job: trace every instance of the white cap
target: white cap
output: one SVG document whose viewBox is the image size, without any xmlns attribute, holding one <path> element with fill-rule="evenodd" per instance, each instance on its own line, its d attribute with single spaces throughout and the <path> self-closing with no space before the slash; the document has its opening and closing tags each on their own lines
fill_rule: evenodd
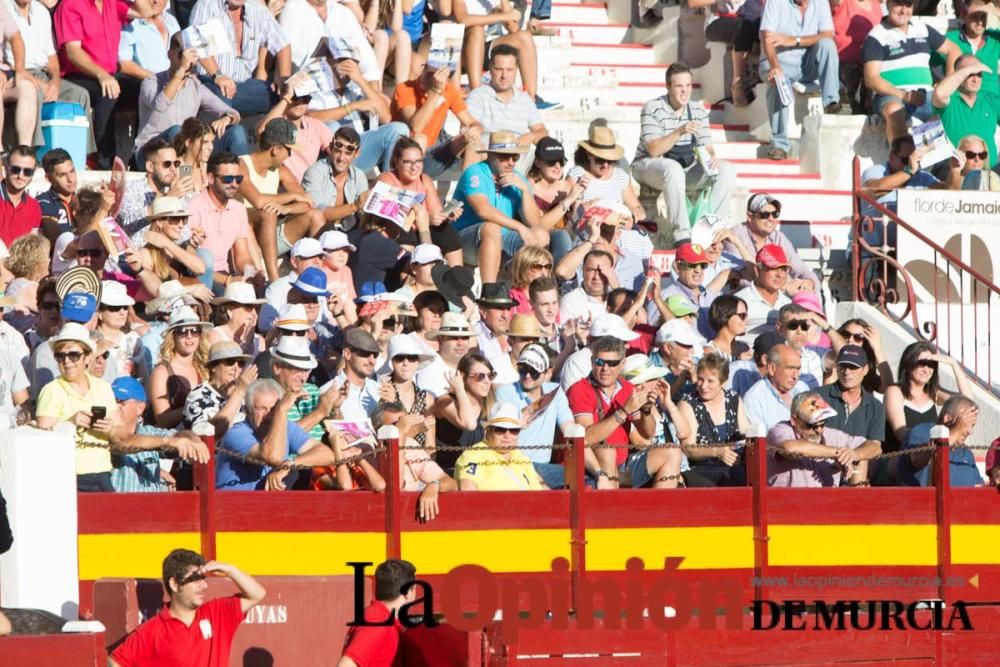
<svg viewBox="0 0 1000 667">
<path fill-rule="evenodd" d="M 655 339 L 655 344 L 661 344 L 667 342 L 672 342 L 681 345 L 693 347 L 704 343 L 704 339 L 700 335 L 688 322 L 681 319 L 673 319 L 663 324 L 658 330 Z"/>
<path fill-rule="evenodd" d="M 485 423 L 487 428 L 496 426 L 506 428 L 522 428 L 520 410 L 512 404 L 508 403 L 496 403 L 490 411 L 488 421 Z"/>
<path fill-rule="evenodd" d="M 323 250 L 327 252 L 342 249 L 348 249 L 353 252 L 357 250 L 356 246 L 350 243 L 347 236 L 344 232 L 336 230 L 331 230 L 320 235 L 319 242 Z"/>
<path fill-rule="evenodd" d="M 415 247 L 410 261 L 415 264 L 428 264 L 436 262 L 443 262 L 444 260 L 441 250 L 437 245 L 431 244 L 420 244 Z"/>
<path fill-rule="evenodd" d="M 113 281 L 102 281 L 100 304 L 107 306 L 130 306 L 135 304 L 134 300 L 128 296 L 125 285 L 119 282 Z"/>
<path fill-rule="evenodd" d="M 634 385 L 639 385 L 650 380 L 664 377 L 669 373 L 666 368 L 653 365 L 651 360 L 646 354 L 634 354 L 629 356 L 625 359 L 622 374 L 624 378 Z"/>
<path fill-rule="evenodd" d="M 317 362 L 310 350 L 308 338 L 299 336 L 282 336 L 277 345 L 271 351 L 272 359 L 299 369 L 312 370 L 317 366 Z"/>
<path fill-rule="evenodd" d="M 290 331 L 306 331 L 312 328 L 309 322 L 304 305 L 298 304 L 286 304 L 282 305 L 278 318 L 273 323 L 272 327 L 283 329 Z"/>
<path fill-rule="evenodd" d="M 629 329 L 622 317 L 609 313 L 603 313 L 594 318 L 591 328 L 590 334 L 591 338 L 606 336 L 610 336 L 626 342 L 632 342 L 639 338 L 639 334 Z"/>
<path fill-rule="evenodd" d="M 319 240 L 309 237 L 304 237 L 295 242 L 291 249 L 290 255 L 294 257 L 309 258 L 323 256 L 325 251 Z"/>
<path fill-rule="evenodd" d="M 540 344 L 533 343 L 524 347 L 518 358 L 518 362 L 526 365 L 541 373 L 546 372 L 549 368 L 549 357 L 545 350 Z"/>
</svg>

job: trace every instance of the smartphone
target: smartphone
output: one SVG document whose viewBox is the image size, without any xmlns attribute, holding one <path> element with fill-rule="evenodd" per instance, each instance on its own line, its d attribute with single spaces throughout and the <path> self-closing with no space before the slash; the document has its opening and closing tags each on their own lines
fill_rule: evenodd
<svg viewBox="0 0 1000 667">
<path fill-rule="evenodd" d="M 103 420 L 107 414 L 107 410 L 106 406 L 92 406 L 91 413 L 91 417 L 92 421 Z"/>
<path fill-rule="evenodd" d="M 450 216 L 457 210 L 462 207 L 462 203 L 454 200 L 450 201 L 443 207 L 442 211 L 446 216 Z"/>
<path fill-rule="evenodd" d="M 179 176 L 182 178 L 191 178 L 193 171 L 193 167 L 189 164 L 181 164 L 179 168 Z"/>
</svg>

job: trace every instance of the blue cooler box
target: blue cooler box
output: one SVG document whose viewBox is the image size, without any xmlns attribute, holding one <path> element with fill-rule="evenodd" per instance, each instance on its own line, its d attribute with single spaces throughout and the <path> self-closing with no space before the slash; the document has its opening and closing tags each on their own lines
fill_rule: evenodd
<svg viewBox="0 0 1000 667">
<path fill-rule="evenodd" d="M 87 152 L 89 121 L 83 108 L 78 104 L 66 102 L 52 102 L 43 104 L 41 114 L 41 127 L 44 143 L 37 153 L 39 162 L 46 152 L 55 148 L 61 148 L 69 152 L 77 169 L 81 170 L 85 168 Z"/>
</svg>

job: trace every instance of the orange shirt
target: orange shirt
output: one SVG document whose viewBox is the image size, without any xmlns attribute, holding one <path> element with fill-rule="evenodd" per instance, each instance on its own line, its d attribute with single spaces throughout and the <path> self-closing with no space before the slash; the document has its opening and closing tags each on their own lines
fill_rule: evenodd
<svg viewBox="0 0 1000 667">
<path fill-rule="evenodd" d="M 459 89 L 450 81 L 446 83 L 441 102 L 422 131 L 429 148 L 437 143 L 439 135 L 446 119 L 449 110 L 456 114 L 462 113 L 467 107 Z M 393 120 L 405 122 L 400 109 L 410 106 L 414 106 L 418 109 L 427 101 L 427 93 L 420 85 L 420 79 L 415 79 L 396 86 L 392 106 Z"/>
</svg>

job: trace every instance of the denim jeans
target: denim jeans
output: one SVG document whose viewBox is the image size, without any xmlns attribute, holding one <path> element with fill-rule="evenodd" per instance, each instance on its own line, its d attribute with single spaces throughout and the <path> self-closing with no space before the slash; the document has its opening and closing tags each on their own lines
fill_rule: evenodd
<svg viewBox="0 0 1000 667">
<path fill-rule="evenodd" d="M 270 110 L 277 98 L 270 88 L 269 82 L 252 78 L 236 84 L 237 88 L 234 98 L 228 98 L 223 95 L 217 85 L 208 77 L 198 77 L 205 86 L 242 115 L 250 115 L 265 114 Z"/>
<path fill-rule="evenodd" d="M 552 0 L 534 0 L 533 4 L 532 4 L 530 17 L 539 20 L 548 20 L 551 16 L 551 10 Z"/>
<path fill-rule="evenodd" d="M 198 248 L 195 253 L 206 264 L 206 270 L 198 276 L 199 282 L 206 286 L 209 290 L 213 290 L 214 272 L 214 254 L 206 248 Z"/>
<path fill-rule="evenodd" d="M 359 152 L 353 164 L 363 172 L 367 172 L 377 166 L 384 172 L 391 169 L 391 157 L 394 146 L 400 137 L 409 135 L 410 131 L 408 126 L 401 122 L 391 122 L 376 129 L 362 133 Z M 332 121 L 326 124 L 335 133 L 341 126 L 339 122 Z"/>
<path fill-rule="evenodd" d="M 565 469 L 562 464 L 546 463 L 536 463 L 533 464 L 536 471 L 546 485 L 551 489 L 561 489 L 566 485 L 565 478 Z"/>
</svg>

